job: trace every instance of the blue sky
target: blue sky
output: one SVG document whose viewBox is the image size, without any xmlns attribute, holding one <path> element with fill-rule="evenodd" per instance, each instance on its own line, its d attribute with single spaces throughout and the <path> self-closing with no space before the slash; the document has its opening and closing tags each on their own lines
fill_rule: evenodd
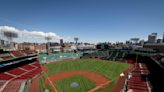
<svg viewBox="0 0 164 92">
<path fill-rule="evenodd" d="M 139 37 L 145 39 L 149 34 L 153 32 L 157 32 L 160 37 L 161 37 L 164 31 L 164 0 L 0 0 L 0 26 L 6 25 L 15 27 L 21 29 L 25 29 L 33 31 L 53 32 L 60 36 L 65 37 L 79 37 L 80 41 L 87 42 L 97 42 L 108 41 L 112 42 L 119 41 L 124 41 L 129 39 L 132 37 Z"/>
</svg>

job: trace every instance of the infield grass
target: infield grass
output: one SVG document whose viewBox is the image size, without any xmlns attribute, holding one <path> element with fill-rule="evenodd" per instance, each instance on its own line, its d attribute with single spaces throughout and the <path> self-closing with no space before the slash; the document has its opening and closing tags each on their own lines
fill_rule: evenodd
<svg viewBox="0 0 164 92">
<path fill-rule="evenodd" d="M 55 86 L 59 92 L 86 92 L 90 89 L 95 87 L 95 84 L 91 81 L 84 77 L 80 76 L 72 76 L 74 77 L 67 78 L 60 80 L 58 80 L 55 84 Z M 76 87 L 71 87 L 71 83 L 72 83 L 75 82 L 79 85 Z"/>
</svg>

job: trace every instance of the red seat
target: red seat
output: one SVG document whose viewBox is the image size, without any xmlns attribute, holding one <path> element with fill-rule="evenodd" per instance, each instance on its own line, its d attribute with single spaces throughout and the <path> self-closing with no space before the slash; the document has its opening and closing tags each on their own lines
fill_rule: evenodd
<svg viewBox="0 0 164 92">
<path fill-rule="evenodd" d="M 3 73 L 0 73 L 0 80 L 8 80 L 13 78 L 13 76 Z"/>
<path fill-rule="evenodd" d="M 9 71 L 6 71 L 9 73 L 15 75 L 19 75 L 25 72 L 27 72 L 23 70 L 18 68 L 14 68 L 16 69 L 13 69 Z"/>
<path fill-rule="evenodd" d="M 34 69 L 34 67 L 30 65 L 25 65 L 20 67 L 26 70 L 30 70 Z"/>
<path fill-rule="evenodd" d="M 11 51 L 12 54 L 16 57 L 21 57 L 26 56 L 24 54 L 19 51 Z"/>
<path fill-rule="evenodd" d="M 21 85 L 24 80 L 15 80 L 10 82 L 9 82 L 2 92 L 19 92 L 19 89 Z"/>
</svg>

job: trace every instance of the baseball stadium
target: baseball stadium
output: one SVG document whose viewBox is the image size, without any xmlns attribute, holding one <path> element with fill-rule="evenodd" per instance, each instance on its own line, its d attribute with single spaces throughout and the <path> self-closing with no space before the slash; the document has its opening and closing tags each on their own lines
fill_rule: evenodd
<svg viewBox="0 0 164 92">
<path fill-rule="evenodd" d="M 153 92 L 161 92 L 162 90 L 161 88 L 163 84 L 163 65 L 159 63 L 163 57 L 162 54 L 158 54 L 151 50 L 144 50 L 118 49 L 97 49 L 89 51 L 65 52 L 46 54 L 39 54 L 34 50 L 4 51 L 4 49 L 1 49 L 0 60 L 0 66 L 1 70 L 0 77 L 0 91 L 3 92 Z"/>
<path fill-rule="evenodd" d="M 164 0 L 0 0 L 0 92 L 164 92 Z"/>
</svg>

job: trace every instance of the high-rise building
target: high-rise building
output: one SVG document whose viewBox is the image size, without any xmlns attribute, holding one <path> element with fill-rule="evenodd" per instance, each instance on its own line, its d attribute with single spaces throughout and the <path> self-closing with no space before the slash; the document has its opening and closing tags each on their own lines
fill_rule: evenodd
<svg viewBox="0 0 164 92">
<path fill-rule="evenodd" d="M 163 38 L 162 43 L 164 43 L 164 32 L 163 34 Z"/>
<path fill-rule="evenodd" d="M 156 43 L 157 35 L 157 33 L 153 33 L 149 35 L 148 36 L 148 43 Z"/>
<path fill-rule="evenodd" d="M 157 36 L 157 33 L 152 33 L 152 35 Z"/>
<path fill-rule="evenodd" d="M 60 39 L 60 45 L 63 46 L 64 45 L 63 40 L 64 39 Z"/>
<path fill-rule="evenodd" d="M 157 43 L 162 43 L 162 39 L 157 39 Z"/>
</svg>

